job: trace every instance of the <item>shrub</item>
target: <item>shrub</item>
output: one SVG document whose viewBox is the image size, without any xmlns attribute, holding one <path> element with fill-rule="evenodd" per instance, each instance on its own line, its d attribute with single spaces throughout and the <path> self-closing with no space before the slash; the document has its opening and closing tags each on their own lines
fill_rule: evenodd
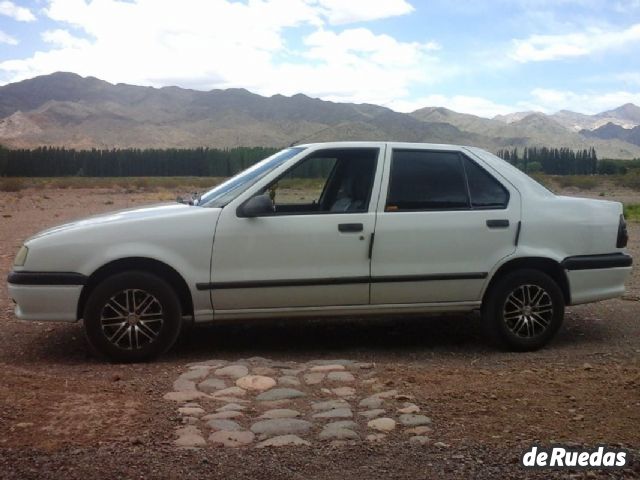
<svg viewBox="0 0 640 480">
<path fill-rule="evenodd" d="M 142 177 L 137 177 L 131 182 L 135 188 L 140 189 L 149 189 L 150 185 L 150 181 L 146 178 Z"/>
<path fill-rule="evenodd" d="M 20 178 L 6 177 L 2 177 L 4 178 L 0 178 L 0 191 L 7 192 L 17 192 L 25 188 L 25 184 L 23 182 Z"/>
<path fill-rule="evenodd" d="M 538 172 L 533 172 L 535 173 L 530 173 L 529 176 L 548 189 L 552 191 L 556 190 L 555 186 L 556 187 L 551 178 L 551 177 L 545 174 Z"/>
<path fill-rule="evenodd" d="M 624 204 L 624 215 L 627 220 L 636 222 L 640 221 L 640 204 Z"/>
<path fill-rule="evenodd" d="M 528 163 L 527 168 L 527 173 L 534 173 L 541 172 L 543 171 L 542 164 L 539 162 L 536 161 Z"/>
<path fill-rule="evenodd" d="M 616 177 L 615 183 L 620 186 L 628 188 L 635 190 L 640 190 L 640 172 L 635 169 L 627 173 L 627 174 Z"/>
<path fill-rule="evenodd" d="M 202 192 L 216 186 L 226 179 L 222 177 L 89 177 L 67 176 L 65 177 L 0 177 L 0 191 L 17 191 L 28 187 L 60 189 L 112 189 L 117 188 L 133 192 L 137 190 L 144 191 L 178 190 L 191 192 L 196 191 Z"/>
<path fill-rule="evenodd" d="M 599 183 L 599 179 L 593 176 L 571 175 L 565 176 L 560 176 L 556 179 L 559 185 L 564 188 L 573 187 L 585 190 L 590 190 L 596 187 Z"/>
</svg>

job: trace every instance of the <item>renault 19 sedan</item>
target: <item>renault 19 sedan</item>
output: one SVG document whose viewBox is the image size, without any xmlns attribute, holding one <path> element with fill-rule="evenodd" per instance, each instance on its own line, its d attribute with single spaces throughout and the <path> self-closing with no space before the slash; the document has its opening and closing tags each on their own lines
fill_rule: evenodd
<svg viewBox="0 0 640 480">
<path fill-rule="evenodd" d="M 502 159 L 475 147 L 385 142 L 339 142 L 295 146 L 282 150 L 187 203 L 165 204 L 109 213 L 45 230 L 27 240 L 17 255 L 7 282 L 18 319 L 30 320 L 83 321 L 89 344 L 98 352 L 116 361 L 139 361 L 152 358 L 172 347 L 184 322 L 255 318 L 479 311 L 490 339 L 501 347 L 519 351 L 535 350 L 548 343 L 561 326 L 565 307 L 622 296 L 633 259 L 626 253 L 627 231 L 620 202 L 557 196 Z"/>
</svg>

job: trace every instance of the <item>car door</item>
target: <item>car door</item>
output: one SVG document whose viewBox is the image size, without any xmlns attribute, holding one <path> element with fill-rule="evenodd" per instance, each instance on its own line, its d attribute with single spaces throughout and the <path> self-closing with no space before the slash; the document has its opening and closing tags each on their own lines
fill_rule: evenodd
<svg viewBox="0 0 640 480">
<path fill-rule="evenodd" d="M 387 187 L 381 195 L 372 254 L 371 304 L 386 304 L 450 302 L 478 302 L 490 270 L 503 258 L 513 253 L 520 217 L 520 197 L 518 191 L 496 172 L 475 158 L 471 158 L 462 151 L 452 150 L 430 150 L 399 147 L 389 149 L 383 182 Z"/>
<path fill-rule="evenodd" d="M 376 207 L 382 170 L 383 144 L 365 147 L 314 150 L 277 178 L 266 181 L 244 197 L 222 209 L 216 230 L 213 249 L 211 272 L 211 299 L 216 313 L 232 310 L 319 307 L 369 304 L 369 242 L 374 229 Z M 274 212 L 253 218 L 242 217 L 242 204 L 255 195 L 269 195 L 273 200 Z"/>
</svg>

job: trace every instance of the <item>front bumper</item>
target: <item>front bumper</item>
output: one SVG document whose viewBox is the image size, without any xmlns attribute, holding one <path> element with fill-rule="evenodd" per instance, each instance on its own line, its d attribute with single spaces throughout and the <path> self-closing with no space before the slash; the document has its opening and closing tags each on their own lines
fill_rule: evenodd
<svg viewBox="0 0 640 480">
<path fill-rule="evenodd" d="M 8 289 L 10 298 L 16 303 L 15 313 L 18 319 L 36 321 L 77 321 L 77 313 L 78 303 L 86 278 L 82 275 L 73 273 L 43 272 L 10 272 L 8 279 Z"/>
</svg>

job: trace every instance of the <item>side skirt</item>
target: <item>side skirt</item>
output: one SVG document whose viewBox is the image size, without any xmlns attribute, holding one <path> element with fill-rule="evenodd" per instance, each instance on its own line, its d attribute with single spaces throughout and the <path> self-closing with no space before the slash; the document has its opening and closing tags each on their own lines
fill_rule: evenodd
<svg viewBox="0 0 640 480">
<path fill-rule="evenodd" d="M 471 302 L 451 302 L 429 303 L 394 304 L 317 307 L 303 307 L 256 309 L 218 310 L 214 311 L 214 320 L 245 319 L 266 319 L 275 317 L 284 318 L 344 316 L 363 315 L 377 315 L 423 313 L 439 313 L 470 312 L 481 307 L 481 301 Z M 195 322 L 202 323 L 197 318 Z"/>
</svg>

